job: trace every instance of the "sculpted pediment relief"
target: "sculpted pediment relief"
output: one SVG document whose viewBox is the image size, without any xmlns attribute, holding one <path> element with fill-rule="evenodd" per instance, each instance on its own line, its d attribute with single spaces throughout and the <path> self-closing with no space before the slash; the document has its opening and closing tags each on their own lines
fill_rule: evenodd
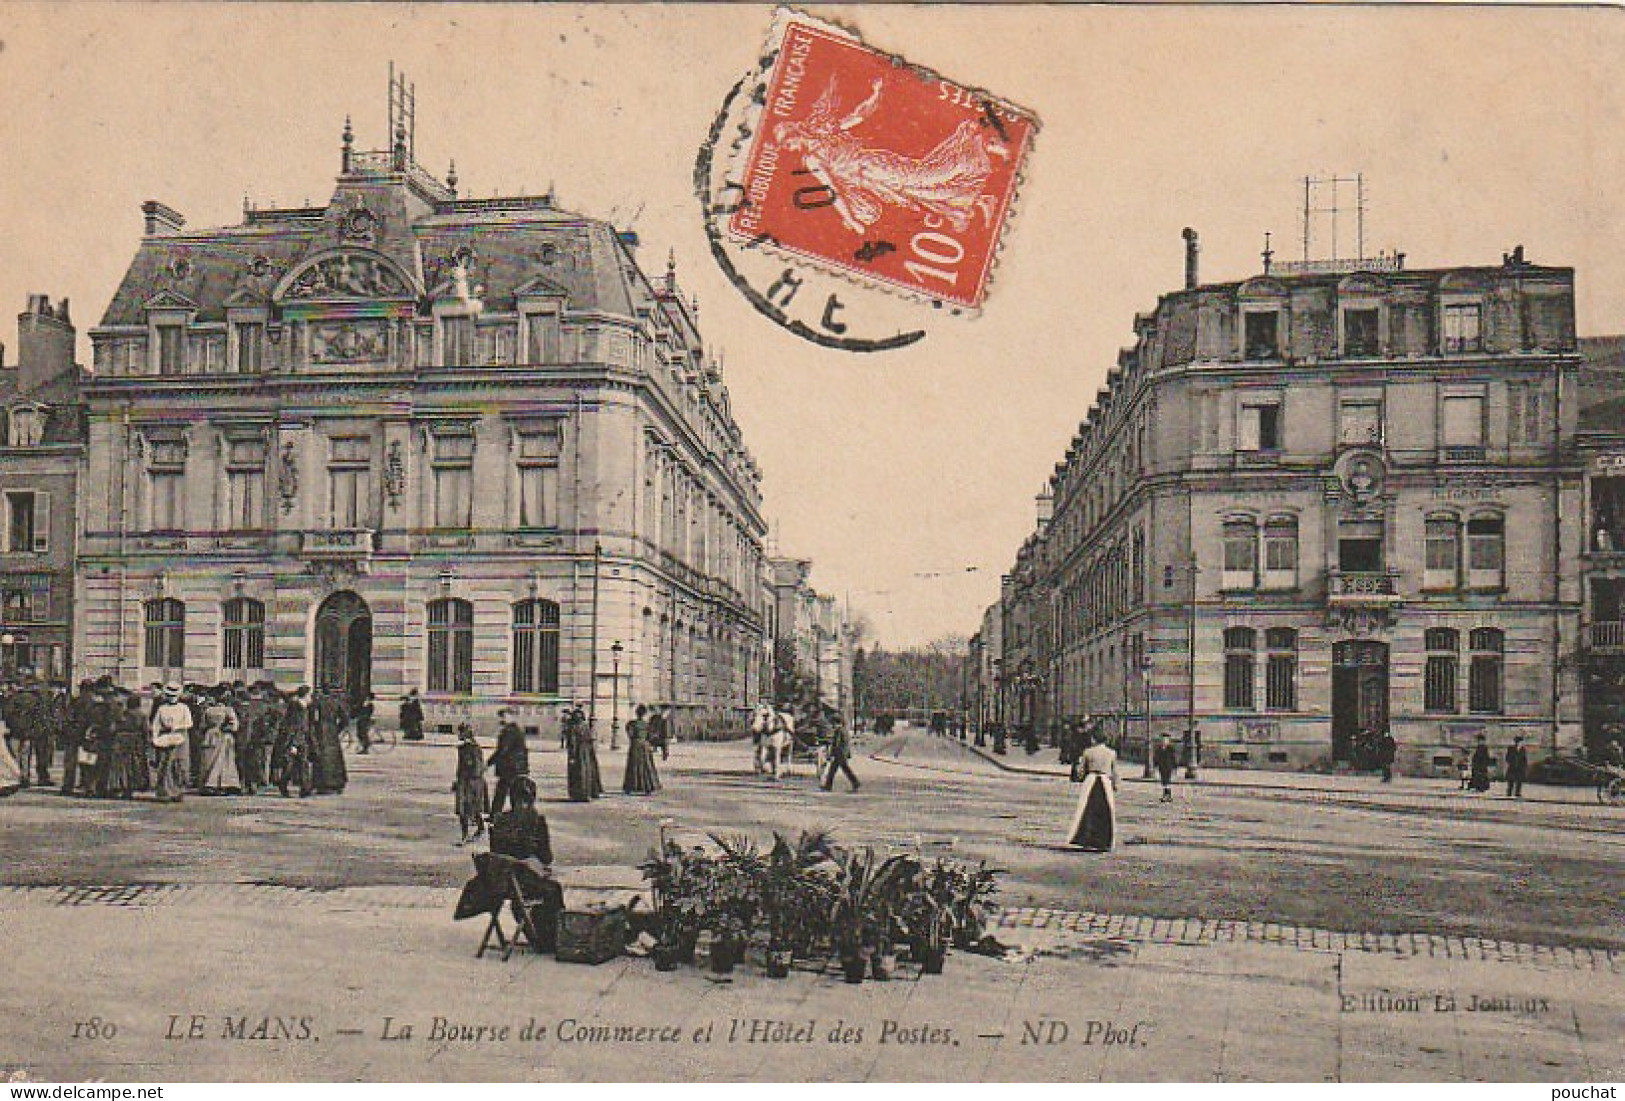
<svg viewBox="0 0 1625 1101">
<path fill-rule="evenodd" d="M 341 250 L 319 256 L 298 267 L 285 278 L 278 290 L 277 298 L 287 300 L 372 299 L 408 299 L 417 297 L 412 282 L 392 261 L 378 254 L 360 250 Z"/>
</svg>

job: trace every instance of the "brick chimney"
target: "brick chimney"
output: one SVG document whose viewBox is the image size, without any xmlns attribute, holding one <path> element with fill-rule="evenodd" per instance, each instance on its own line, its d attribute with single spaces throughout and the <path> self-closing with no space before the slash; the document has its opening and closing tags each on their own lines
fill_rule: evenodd
<svg viewBox="0 0 1625 1101">
<path fill-rule="evenodd" d="M 1181 232 L 1185 243 L 1185 290 L 1195 290 L 1199 284 L 1199 254 L 1200 250 L 1198 234 L 1193 228 L 1187 227 Z"/>
<path fill-rule="evenodd" d="M 65 297 L 54 307 L 46 294 L 29 294 L 26 309 L 18 318 L 18 389 L 26 393 L 75 368 L 76 333 L 69 314 L 69 303 Z"/>
<path fill-rule="evenodd" d="M 176 234 L 185 223 L 185 219 L 181 214 L 170 207 L 155 200 L 146 200 L 141 207 L 144 217 L 144 232 L 146 236 L 166 236 Z"/>
</svg>

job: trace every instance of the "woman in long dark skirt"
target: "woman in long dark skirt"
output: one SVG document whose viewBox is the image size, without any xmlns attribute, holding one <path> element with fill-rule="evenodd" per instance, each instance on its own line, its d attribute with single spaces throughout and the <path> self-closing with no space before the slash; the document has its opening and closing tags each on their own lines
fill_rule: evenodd
<svg viewBox="0 0 1625 1101">
<path fill-rule="evenodd" d="M 142 713 L 142 700 L 134 694 L 122 700 L 115 700 L 109 707 L 113 739 L 105 766 L 100 773 L 97 794 L 105 798 L 131 799 L 135 790 L 141 790 L 146 781 L 147 722 Z"/>
<path fill-rule="evenodd" d="M 312 707 L 312 720 L 314 787 L 317 794 L 338 794 L 343 792 L 347 784 L 347 771 L 341 739 L 341 734 L 345 721 L 339 700 L 333 694 L 324 694 Z"/>
<path fill-rule="evenodd" d="M 485 778 L 486 762 L 471 725 L 464 723 L 458 727 L 457 767 L 453 789 L 461 832 L 460 844 L 480 838 L 485 832 L 485 819 L 490 811 L 490 800 Z"/>
<path fill-rule="evenodd" d="M 1105 852 L 1112 848 L 1115 840 L 1115 813 L 1116 753 L 1105 744 L 1104 736 L 1097 731 L 1094 744 L 1081 755 L 1082 787 L 1077 805 L 1068 833 L 1068 844 L 1088 851 Z"/>
<path fill-rule="evenodd" d="M 1479 735 L 1471 760 L 1471 772 L 1469 786 L 1473 791 L 1486 792 L 1490 787 L 1490 778 L 1491 756 L 1484 736 Z"/>
<path fill-rule="evenodd" d="M 596 753 L 595 740 L 582 709 L 576 707 L 567 716 L 565 722 L 567 749 L 569 755 L 568 772 L 569 796 L 572 801 L 588 801 L 601 797 L 603 793 L 601 775 Z"/>
<path fill-rule="evenodd" d="M 627 725 L 628 745 L 627 763 L 623 783 L 623 793 L 636 795 L 649 795 L 659 790 L 660 783 L 653 755 L 653 748 L 648 740 L 645 722 L 646 706 L 639 704 L 634 717 Z"/>
</svg>

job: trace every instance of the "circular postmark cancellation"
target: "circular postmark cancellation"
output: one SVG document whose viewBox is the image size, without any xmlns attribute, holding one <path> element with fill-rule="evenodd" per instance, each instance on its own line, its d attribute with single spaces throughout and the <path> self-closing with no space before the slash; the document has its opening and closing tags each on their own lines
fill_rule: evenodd
<svg viewBox="0 0 1625 1101">
<path fill-rule="evenodd" d="M 856 35 L 796 12 L 781 9 L 759 63 L 727 94 L 696 160 L 695 184 L 713 257 L 733 284 L 758 311 L 796 335 L 823 346 L 851 351 L 880 351 L 907 346 L 926 337 L 931 317 L 975 315 L 987 295 L 1004 237 L 1016 211 L 1022 168 L 1039 124 L 1030 112 L 866 45 Z"/>
</svg>

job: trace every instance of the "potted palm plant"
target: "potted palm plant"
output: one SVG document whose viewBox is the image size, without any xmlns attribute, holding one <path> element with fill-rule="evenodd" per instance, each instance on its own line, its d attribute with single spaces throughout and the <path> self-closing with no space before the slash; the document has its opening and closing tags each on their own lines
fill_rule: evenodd
<svg viewBox="0 0 1625 1101">
<path fill-rule="evenodd" d="M 830 913 L 831 943 L 839 957 L 846 982 L 860 984 L 871 967 L 870 960 L 880 953 L 883 938 L 889 938 L 893 892 L 907 874 L 907 857 L 893 856 L 878 861 L 872 847 L 859 851 L 843 851 L 838 858 L 840 869 Z"/>
<path fill-rule="evenodd" d="M 743 957 L 761 910 L 760 882 L 765 878 L 766 864 L 754 842 L 743 834 L 727 835 L 712 834 L 711 839 L 720 851 L 709 893 L 706 924 L 713 934 L 712 969 L 719 974 L 729 974 Z"/>
<path fill-rule="evenodd" d="M 766 970 L 770 978 L 787 978 L 798 951 L 807 952 L 819 937 L 817 915 L 827 904 L 830 893 L 828 879 L 819 872 L 829 861 L 830 846 L 826 834 L 804 832 L 793 846 L 782 834 L 775 833 L 773 846 L 760 869 L 759 892 L 761 915 L 767 931 Z"/>
</svg>

